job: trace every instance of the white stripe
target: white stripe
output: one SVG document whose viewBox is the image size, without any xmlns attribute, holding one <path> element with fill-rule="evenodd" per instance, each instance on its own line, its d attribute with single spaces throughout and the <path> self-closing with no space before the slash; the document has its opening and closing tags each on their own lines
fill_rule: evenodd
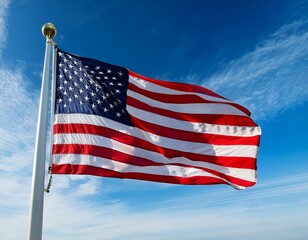
<svg viewBox="0 0 308 240">
<path fill-rule="evenodd" d="M 211 177 L 221 179 L 227 183 L 238 189 L 243 189 L 244 187 L 239 186 L 232 183 L 224 179 L 202 170 L 190 167 L 183 167 L 170 165 L 166 166 L 141 166 L 143 167 L 123 163 L 104 158 L 97 157 L 86 155 L 81 155 L 67 154 L 63 155 L 61 154 L 53 155 L 54 159 L 54 163 L 59 165 L 64 164 L 83 165 L 87 165 L 101 168 L 123 173 L 134 173 L 153 174 L 153 175 L 181 177 L 183 178 L 188 177 Z"/>
<path fill-rule="evenodd" d="M 244 145 L 244 146 L 239 145 L 225 146 L 226 145 L 220 146 L 210 144 L 189 142 L 173 139 L 167 138 L 165 137 L 155 136 L 151 138 L 143 139 L 153 144 L 165 148 L 189 153 L 192 152 L 197 154 L 213 156 L 217 156 L 244 157 L 250 157 L 255 158 L 256 154 L 257 147 Z M 100 136 L 96 136 L 91 134 L 73 134 L 70 136 L 75 136 L 76 143 L 90 142 L 88 143 L 94 145 L 98 144 L 100 140 Z M 65 141 L 64 135 L 63 138 L 55 139 L 55 141 L 61 139 Z M 94 142 L 93 136 L 95 136 L 95 142 L 91 143 L 90 139 Z M 55 142 L 55 144 L 59 144 L 65 142 Z"/>
<path fill-rule="evenodd" d="M 256 136 L 261 134 L 261 130 L 257 125 L 256 127 L 238 126 L 219 125 L 202 123 L 192 122 L 187 122 L 161 116 L 158 118 L 164 119 L 168 127 L 171 128 L 177 129 L 176 126 L 179 126 L 178 130 L 182 130 L 194 132 L 211 134 L 242 137 L 247 137 Z M 109 126 L 115 130 L 122 132 L 127 132 L 132 133 L 131 135 L 141 138 L 142 135 L 150 134 L 137 128 L 128 126 L 106 118 L 99 116 L 95 115 L 79 114 L 55 114 L 55 123 L 83 123 L 96 125 Z M 176 121 L 173 126 L 169 124 L 168 125 L 169 121 Z M 140 116 L 135 116 L 138 118 Z"/>
<path fill-rule="evenodd" d="M 225 145 L 215 145 L 202 143 L 190 142 L 183 141 L 152 134 L 142 130 L 122 124 L 112 120 L 94 115 L 78 114 L 55 114 L 55 123 L 77 123 L 90 124 L 94 125 L 107 127 L 116 131 L 135 137 L 145 140 L 155 145 L 180 151 L 192 152 L 201 154 L 205 155 L 220 156 L 249 157 L 255 158 L 257 154 L 258 148 L 257 146 L 241 145 L 233 145 L 229 146 Z"/>
<path fill-rule="evenodd" d="M 152 161 L 158 163 L 167 164 L 183 164 L 195 167 L 207 168 L 222 173 L 226 175 L 235 177 L 243 179 L 249 181 L 254 182 L 255 180 L 256 174 L 255 170 L 249 169 L 245 169 L 228 167 L 224 167 L 214 164 L 205 162 L 197 161 L 192 161 L 184 157 L 168 158 L 158 153 L 150 151 L 140 148 L 132 146 L 104 137 L 95 135 L 79 134 L 56 134 L 54 137 L 54 144 L 72 144 L 91 145 L 104 147 L 124 153 L 129 155 L 143 158 L 148 159 Z"/>
<path fill-rule="evenodd" d="M 189 92 L 176 90 L 158 85 L 155 84 L 146 80 L 129 75 L 129 82 L 139 88 L 155 93 L 159 93 L 173 95 L 195 95 L 209 101 L 215 101 L 225 103 L 232 103 L 229 100 L 204 94 L 195 92 Z"/>
<path fill-rule="evenodd" d="M 242 116 L 247 116 L 247 115 L 235 107 L 231 105 L 220 103 L 192 103 L 186 104 L 182 103 L 176 104 L 170 103 L 166 103 L 154 100 L 138 93 L 128 90 L 127 95 L 147 104 L 151 106 L 176 112 L 180 113 L 195 114 L 213 114 L 220 115 L 224 114 Z"/>
<path fill-rule="evenodd" d="M 99 126 L 104 126 L 109 128 L 126 134 L 132 136 L 145 140 L 155 145 L 160 147 L 172 149 L 185 152 L 191 152 L 204 155 L 219 156 L 247 157 L 256 158 L 258 148 L 257 146 L 241 145 L 233 145 L 229 146 L 225 145 L 216 145 L 201 143 L 194 142 L 190 142 L 179 140 L 173 139 L 148 133 L 139 129 L 128 127 L 122 124 L 122 128 L 117 128 L 117 122 L 113 121 L 106 125 L 107 124 L 103 124 Z M 90 124 L 94 124 L 92 121 L 79 122 L 81 123 Z M 65 123 L 74 123 L 77 121 L 65 121 Z M 56 114 L 56 118 L 58 117 Z"/>
<path fill-rule="evenodd" d="M 222 135 L 243 137 L 260 135 L 260 128 L 257 126 L 253 127 L 245 126 L 237 126 L 219 125 L 209 124 L 197 122 L 190 122 L 176 119 L 146 111 L 127 105 L 127 111 L 133 116 L 137 118 L 147 122 L 154 123 L 157 125 L 164 126 L 169 128 L 187 131 L 192 132 L 213 134 Z"/>
</svg>

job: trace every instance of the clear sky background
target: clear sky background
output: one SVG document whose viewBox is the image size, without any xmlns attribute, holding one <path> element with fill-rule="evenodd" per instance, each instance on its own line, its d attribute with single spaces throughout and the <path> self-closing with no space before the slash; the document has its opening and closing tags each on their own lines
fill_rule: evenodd
<svg viewBox="0 0 308 240">
<path fill-rule="evenodd" d="M 262 128 L 261 146 L 258 158 L 258 182 L 254 187 L 240 191 L 225 185 L 203 186 L 181 186 L 141 181 L 112 179 L 89 176 L 54 176 L 51 193 L 45 195 L 43 240 L 89 239 L 94 240 L 171 240 L 206 240 L 255 239 L 308 240 L 308 50 L 308 1 L 242 0 L 180 0 L 174 1 L 160 0 L 144 1 L 122 0 L 105 1 L 91 0 L 84 1 L 0 0 L 0 220 L 0 238 L 4 240 L 25 239 L 27 235 L 29 206 L 37 114 L 46 39 L 40 34 L 43 23 L 51 22 L 56 25 L 58 33 L 55 39 L 61 49 L 76 54 L 94 58 L 125 67 L 148 77 L 202 85 L 248 108 L 252 113 L 252 117 Z"/>
</svg>

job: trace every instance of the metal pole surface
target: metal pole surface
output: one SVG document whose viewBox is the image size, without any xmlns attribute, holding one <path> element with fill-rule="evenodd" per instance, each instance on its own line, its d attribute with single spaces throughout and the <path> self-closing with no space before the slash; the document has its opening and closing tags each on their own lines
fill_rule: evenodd
<svg viewBox="0 0 308 240">
<path fill-rule="evenodd" d="M 34 156 L 34 160 L 32 182 L 32 189 L 30 203 L 30 211 L 29 215 L 30 219 L 29 226 L 29 240 L 42 240 L 43 213 L 44 193 L 44 186 L 46 155 L 46 141 L 47 135 L 48 113 L 49 84 L 50 78 L 50 67 L 52 46 L 53 44 L 52 38 L 55 34 L 56 31 L 54 26 L 48 23 L 44 25 L 42 29 L 43 33 L 46 38 L 46 46 L 41 90 L 39 107 L 37 128 L 35 149 Z"/>
</svg>

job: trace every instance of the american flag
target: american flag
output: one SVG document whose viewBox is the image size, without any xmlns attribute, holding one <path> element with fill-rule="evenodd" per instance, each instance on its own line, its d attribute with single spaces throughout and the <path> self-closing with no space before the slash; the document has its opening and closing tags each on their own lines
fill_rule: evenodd
<svg viewBox="0 0 308 240">
<path fill-rule="evenodd" d="M 52 169 L 52 174 L 85 174 L 108 177 L 136 179 L 177 184 L 228 184 L 237 189 L 241 189 L 254 185 L 256 181 L 256 160 L 259 144 L 261 130 L 250 117 L 250 112 L 242 106 L 232 102 L 205 88 L 193 85 L 156 80 L 137 74 L 125 68 L 102 62 L 98 60 L 77 56 L 58 49 L 57 54 L 54 125 Z"/>
</svg>

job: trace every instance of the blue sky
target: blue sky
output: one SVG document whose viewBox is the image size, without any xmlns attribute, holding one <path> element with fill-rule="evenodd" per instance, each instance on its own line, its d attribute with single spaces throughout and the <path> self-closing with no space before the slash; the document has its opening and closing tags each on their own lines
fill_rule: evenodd
<svg viewBox="0 0 308 240">
<path fill-rule="evenodd" d="M 302 240 L 308 238 L 308 86 L 308 1 L 259 1 L 221 0 L 135 1 L 131 0 L 115 1 L 58 1 L 20 0 L 1 0 L 0 8 L 0 103 L 0 235 L 3 240 L 24 239 L 27 235 L 29 204 L 37 114 L 45 45 L 45 40 L 41 33 L 42 24 L 53 21 L 59 31 L 55 39 L 62 50 L 123 66 L 148 77 L 201 85 L 211 89 L 224 96 L 247 107 L 252 113 L 252 117 L 262 128 L 261 145 L 258 160 L 258 182 L 254 187 L 241 191 L 237 191 L 228 186 L 179 186 L 139 181 L 101 178 L 89 176 L 54 176 L 51 193 L 45 195 L 43 239 L 74 239 L 111 240 L 166 239 L 189 240 L 260 239 Z"/>
</svg>

